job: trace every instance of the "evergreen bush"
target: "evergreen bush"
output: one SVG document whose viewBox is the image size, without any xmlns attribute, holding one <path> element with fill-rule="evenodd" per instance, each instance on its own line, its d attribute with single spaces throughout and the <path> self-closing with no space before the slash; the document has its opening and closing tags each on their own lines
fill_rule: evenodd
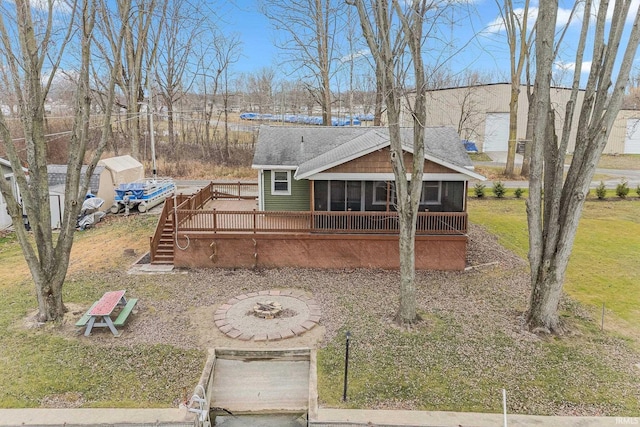
<svg viewBox="0 0 640 427">
<path fill-rule="evenodd" d="M 601 181 L 599 185 L 596 188 L 596 195 L 598 199 L 603 200 L 606 198 L 606 189 L 605 185 L 603 181 Z"/>
<path fill-rule="evenodd" d="M 616 193 L 621 199 L 625 199 L 629 192 L 630 190 L 627 181 L 623 180 L 616 186 Z"/>
<path fill-rule="evenodd" d="M 515 198 L 520 199 L 522 196 L 524 192 L 524 190 L 519 187 L 514 191 Z"/>
<path fill-rule="evenodd" d="M 498 198 L 503 198 L 506 192 L 506 189 L 501 181 L 498 181 L 493 183 L 492 191 L 494 195 Z"/>
</svg>

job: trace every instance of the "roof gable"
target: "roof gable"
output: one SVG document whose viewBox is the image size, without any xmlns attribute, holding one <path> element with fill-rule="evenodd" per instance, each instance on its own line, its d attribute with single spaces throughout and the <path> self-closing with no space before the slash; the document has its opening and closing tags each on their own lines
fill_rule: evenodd
<svg viewBox="0 0 640 427">
<path fill-rule="evenodd" d="M 296 169 L 295 179 L 304 179 L 372 152 L 390 146 L 388 127 L 284 127 L 261 126 L 252 167 L 259 169 L 270 169 L 279 168 Z M 476 179 L 485 179 L 481 175 L 474 173 L 472 164 L 456 131 L 451 128 L 441 127 L 425 128 L 425 159 Z M 411 128 L 401 128 L 404 151 L 412 153 L 413 132 Z"/>
</svg>

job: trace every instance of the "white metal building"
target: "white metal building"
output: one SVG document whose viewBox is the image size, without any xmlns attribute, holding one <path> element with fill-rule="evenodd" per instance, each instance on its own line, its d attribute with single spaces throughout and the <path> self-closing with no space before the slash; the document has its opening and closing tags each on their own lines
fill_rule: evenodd
<svg viewBox="0 0 640 427">
<path fill-rule="evenodd" d="M 458 129 L 461 138 L 475 142 L 481 151 L 506 151 L 508 143 L 510 83 L 496 83 L 490 84 L 443 89 L 430 91 L 427 96 L 427 126 L 448 126 Z M 640 110 L 621 110 L 614 124 L 609 140 L 604 152 L 608 154 L 640 154 Z M 565 106 L 570 96 L 570 88 L 552 88 L 552 101 L 556 106 L 556 133 L 560 135 L 564 120 Z M 526 133 L 528 102 L 526 88 L 523 84 L 519 96 L 518 127 L 517 138 L 521 140 L 525 139 Z M 575 115 L 569 146 L 569 152 L 573 151 L 575 144 L 575 135 L 577 127 L 578 115 Z M 411 126 L 411 117 L 407 113 L 402 117 L 403 125 Z M 583 90 L 578 94 L 577 108 L 580 108 L 584 94 Z"/>
</svg>

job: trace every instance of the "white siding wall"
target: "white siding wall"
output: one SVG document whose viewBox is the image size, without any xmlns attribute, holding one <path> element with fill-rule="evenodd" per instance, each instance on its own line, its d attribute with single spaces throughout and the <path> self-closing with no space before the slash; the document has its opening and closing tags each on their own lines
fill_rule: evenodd
<svg viewBox="0 0 640 427">
<path fill-rule="evenodd" d="M 604 152 L 608 154 L 636 154 L 640 153 L 637 139 L 640 138 L 640 123 L 636 125 L 640 119 L 640 111 L 636 110 L 621 110 L 618 115 L 611 130 L 611 134 Z"/>
<path fill-rule="evenodd" d="M 510 84 L 506 83 L 484 85 L 437 90 L 429 92 L 427 98 L 427 126 L 447 126 L 455 128 L 460 134 L 461 139 L 466 139 L 476 142 L 479 149 L 483 152 L 486 136 L 486 118 L 509 112 Z M 627 118 L 640 118 L 640 111 L 621 111 L 612 131 L 605 153 L 623 153 L 627 130 Z M 551 93 L 552 103 L 556 110 L 555 120 L 556 134 L 560 137 L 564 121 L 566 104 L 570 97 L 571 90 L 563 88 L 553 88 Z M 527 87 L 522 85 L 519 96 L 517 139 L 521 140 L 526 137 L 526 130 L 528 106 Z M 575 114 L 569 141 L 568 151 L 573 153 L 575 146 L 575 139 L 579 114 Z M 577 112 L 581 108 L 584 92 L 580 91 L 578 95 L 576 106 Z M 409 114 L 404 114 L 401 119 L 404 126 L 412 125 Z"/>
</svg>

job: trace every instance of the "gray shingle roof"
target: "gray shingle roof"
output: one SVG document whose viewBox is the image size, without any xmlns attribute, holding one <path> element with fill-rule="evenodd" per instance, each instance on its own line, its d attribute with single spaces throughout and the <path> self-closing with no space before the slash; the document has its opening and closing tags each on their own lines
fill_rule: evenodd
<svg viewBox="0 0 640 427">
<path fill-rule="evenodd" d="M 67 165 L 47 165 L 48 179 L 48 183 L 50 187 L 60 185 L 64 185 L 66 182 Z M 98 191 L 101 173 L 104 169 L 104 166 L 96 166 L 90 180 L 89 190 L 95 195 Z M 81 182 L 84 182 L 84 175 L 88 166 L 84 165 L 81 170 Z"/>
<path fill-rule="evenodd" d="M 389 145 L 389 136 L 387 127 L 304 127 L 268 126 L 264 125 L 260 127 L 253 163 L 255 168 L 276 167 L 288 167 L 297 170 L 296 177 L 304 177 Z M 452 128 L 440 127 L 425 128 L 425 157 L 438 163 L 457 169 L 470 170 L 472 164 L 456 131 Z M 410 151 L 413 144 L 413 133 L 411 128 L 402 128 L 401 133 L 405 150 Z"/>
</svg>

